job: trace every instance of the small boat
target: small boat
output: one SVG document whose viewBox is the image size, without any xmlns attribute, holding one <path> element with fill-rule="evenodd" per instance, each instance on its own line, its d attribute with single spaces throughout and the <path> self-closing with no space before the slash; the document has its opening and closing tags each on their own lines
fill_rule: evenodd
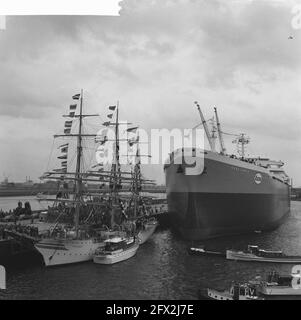
<svg viewBox="0 0 301 320">
<path fill-rule="evenodd" d="M 199 293 L 199 298 L 201 299 L 216 300 L 265 300 L 258 294 L 258 290 L 256 286 L 248 283 L 235 283 L 231 285 L 230 290 L 220 291 L 213 289 L 208 288 L 204 291 L 200 290 Z"/>
<path fill-rule="evenodd" d="M 217 256 L 226 257 L 226 254 L 221 252 L 212 251 L 204 249 L 206 248 L 204 247 L 191 247 L 189 248 L 188 249 L 188 253 L 192 254 L 193 255 L 199 255 L 203 256 L 204 255 L 208 255 Z"/>
<path fill-rule="evenodd" d="M 101 264 L 112 264 L 120 262 L 129 259 L 135 255 L 139 247 L 139 243 L 137 243 L 134 237 L 125 238 L 119 237 L 114 237 L 105 241 L 105 244 L 104 248 L 99 248 L 95 253 L 93 257 L 94 263 Z"/>
<path fill-rule="evenodd" d="M 257 246 L 252 245 L 248 245 L 247 251 L 243 251 L 227 250 L 226 253 L 226 257 L 228 260 L 245 261 L 265 262 L 280 263 L 289 263 L 293 264 L 297 263 L 301 263 L 301 256 L 290 256 L 286 255 L 281 251 L 270 251 L 261 249 Z"/>
<path fill-rule="evenodd" d="M 271 298 L 274 297 L 282 298 L 286 297 L 291 299 L 293 298 L 297 298 L 301 299 L 301 281 L 300 274 L 285 275 L 280 275 L 274 271 L 269 274 L 266 281 L 260 283 L 258 287 L 258 291 L 262 296 Z"/>
<path fill-rule="evenodd" d="M 157 219 L 153 218 L 151 219 L 149 219 L 142 223 L 142 228 L 138 233 L 137 237 L 139 242 L 139 244 L 144 244 L 154 233 L 159 223 L 158 223 Z"/>
</svg>

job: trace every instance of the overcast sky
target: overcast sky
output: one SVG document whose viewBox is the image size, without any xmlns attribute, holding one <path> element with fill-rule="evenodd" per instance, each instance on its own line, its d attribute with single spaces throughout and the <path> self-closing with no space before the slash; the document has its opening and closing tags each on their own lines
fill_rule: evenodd
<svg viewBox="0 0 301 320">
<path fill-rule="evenodd" d="M 249 154 L 265 156 L 286 162 L 286 172 L 294 179 L 294 185 L 301 185 L 301 76 L 301 30 L 294 30 L 291 26 L 293 1 L 256 1 L 148 0 L 123 0 L 121 6 L 120 17 L 58 17 L 54 16 L 38 17 L 7 17 L 6 31 L 0 31 L 0 179 L 5 174 L 15 181 L 24 181 L 27 175 L 36 180 L 46 168 L 53 140 L 52 135 L 60 131 L 64 121 L 60 116 L 67 111 L 71 96 L 84 87 L 85 93 L 85 107 L 92 112 L 99 112 L 105 119 L 107 106 L 120 100 L 121 118 L 140 124 L 143 128 L 190 128 L 200 122 L 197 111 L 192 103 L 197 99 L 208 119 L 212 116 L 213 106 L 217 106 L 224 131 L 237 133 L 244 132 L 251 137 Z M 163 168 L 154 169 L 151 175 L 163 181 Z M 228 149 L 232 151 L 231 139 L 226 139 Z"/>
</svg>

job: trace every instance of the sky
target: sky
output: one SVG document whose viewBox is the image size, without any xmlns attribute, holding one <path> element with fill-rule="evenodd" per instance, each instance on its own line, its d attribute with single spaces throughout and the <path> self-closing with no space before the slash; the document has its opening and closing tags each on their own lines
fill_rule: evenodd
<svg viewBox="0 0 301 320">
<path fill-rule="evenodd" d="M 93 126 L 100 126 L 107 113 L 107 107 L 119 101 L 121 118 L 139 125 L 147 130 L 154 128 L 192 128 L 201 121 L 193 102 L 198 101 L 207 119 L 213 116 L 213 107 L 217 107 L 223 130 L 230 133 L 245 133 L 252 139 L 248 149 L 250 155 L 267 157 L 285 162 L 285 169 L 293 179 L 295 185 L 301 186 L 301 108 L 301 29 L 294 29 L 291 23 L 293 18 L 292 7 L 297 1 L 181 0 L 125 0 L 120 3 L 120 17 L 89 16 L 7 16 L 6 29 L 0 31 L 0 181 L 5 176 L 14 181 L 24 181 L 27 175 L 36 181 L 49 166 L 49 157 L 53 144 L 53 134 L 62 131 L 64 120 L 61 115 L 67 112 L 72 96 L 84 88 L 84 106 L 89 112 L 101 114 L 100 120 Z M 162 165 L 146 170 L 146 174 L 161 183 L 165 182 Z M 228 152 L 235 152 L 230 136 L 225 136 Z"/>
</svg>

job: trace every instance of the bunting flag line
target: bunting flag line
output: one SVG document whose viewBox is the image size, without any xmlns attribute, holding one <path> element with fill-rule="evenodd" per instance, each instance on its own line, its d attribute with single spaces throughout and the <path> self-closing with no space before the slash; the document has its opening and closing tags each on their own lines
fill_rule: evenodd
<svg viewBox="0 0 301 320">
<path fill-rule="evenodd" d="M 77 94 L 73 96 L 72 99 L 77 100 L 79 100 L 80 96 L 80 94 Z"/>
<path fill-rule="evenodd" d="M 110 125 L 110 121 L 106 122 L 104 122 L 103 125 L 105 126 L 109 126 Z"/>
<path fill-rule="evenodd" d="M 116 108 L 116 106 L 109 106 L 109 110 L 110 110 L 114 111 Z"/>
<path fill-rule="evenodd" d="M 64 129 L 64 134 L 70 134 L 71 133 L 71 129 Z"/>
<path fill-rule="evenodd" d="M 70 112 L 69 115 L 69 117 L 74 117 L 75 116 L 75 112 Z"/>
<path fill-rule="evenodd" d="M 62 161 L 64 162 L 61 162 L 62 167 L 67 167 L 67 161 Z"/>
<path fill-rule="evenodd" d="M 109 114 L 106 116 L 110 119 L 112 119 L 113 115 L 114 114 Z"/>
<path fill-rule="evenodd" d="M 76 110 L 77 104 L 72 104 L 74 105 L 70 105 L 70 110 Z"/>
</svg>

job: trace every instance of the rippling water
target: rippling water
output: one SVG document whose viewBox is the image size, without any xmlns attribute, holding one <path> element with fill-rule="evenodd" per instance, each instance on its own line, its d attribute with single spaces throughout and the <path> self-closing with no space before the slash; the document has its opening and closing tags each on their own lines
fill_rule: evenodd
<svg viewBox="0 0 301 320">
<path fill-rule="evenodd" d="M 8 270 L 7 288 L 5 292 L 0 293 L 0 298 L 13 299 L 197 299 L 197 292 L 200 287 L 208 286 L 219 289 L 228 288 L 232 280 L 243 281 L 252 279 L 257 275 L 264 275 L 273 270 L 283 273 L 290 273 L 292 265 L 275 265 L 255 262 L 251 263 L 228 261 L 219 257 L 206 257 L 192 256 L 187 253 L 187 248 L 191 243 L 179 239 L 168 230 L 161 231 L 159 230 L 149 242 L 140 247 L 136 256 L 129 260 L 110 266 L 97 265 L 89 262 L 81 264 L 51 268 L 44 268 L 39 265 L 16 271 Z M 202 242 L 209 249 L 223 250 L 230 248 L 244 249 L 248 244 L 255 244 L 267 249 L 281 249 L 290 254 L 301 254 L 301 202 L 292 202 L 292 208 L 291 215 L 280 228 L 272 232 L 266 233 L 216 239 Z"/>
</svg>

